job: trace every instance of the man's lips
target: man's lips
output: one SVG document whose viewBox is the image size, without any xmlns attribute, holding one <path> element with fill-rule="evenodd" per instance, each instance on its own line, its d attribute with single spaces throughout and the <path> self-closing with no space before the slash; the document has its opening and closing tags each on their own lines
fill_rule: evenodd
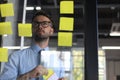
<svg viewBox="0 0 120 80">
<path fill-rule="evenodd" d="M 44 33 L 44 30 L 39 30 L 36 32 L 40 33 Z"/>
</svg>

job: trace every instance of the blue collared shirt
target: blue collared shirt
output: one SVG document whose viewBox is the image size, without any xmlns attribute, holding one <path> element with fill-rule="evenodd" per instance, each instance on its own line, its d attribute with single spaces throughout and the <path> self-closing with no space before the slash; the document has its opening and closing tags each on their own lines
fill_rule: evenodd
<svg viewBox="0 0 120 80">
<path fill-rule="evenodd" d="M 32 45 L 32 46 L 26 49 L 21 50 L 14 52 L 11 56 L 10 54 L 8 62 L 4 65 L 4 68 L 2 74 L 0 76 L 0 80 L 16 80 L 17 77 L 30 71 L 35 68 L 35 67 L 39 65 L 38 62 L 39 61 L 38 58 L 38 53 L 41 49 L 40 47 L 36 45 Z M 62 62 L 61 64 L 61 60 L 58 61 L 60 62 L 59 65 L 60 65 L 59 69 L 56 68 L 55 70 L 53 67 L 54 72 L 56 73 L 59 78 L 64 76 L 64 70 L 62 66 L 61 68 Z M 49 48 L 47 47 L 45 48 L 43 49 L 45 50 L 49 50 Z M 50 62 L 50 63 L 52 67 L 52 63 L 54 62 Z M 35 80 L 34 78 L 30 80 Z M 52 59 L 52 55 L 51 57 L 50 59 Z M 53 60 L 49 60 L 51 61 Z M 40 80 L 42 80 L 41 78 Z"/>
</svg>

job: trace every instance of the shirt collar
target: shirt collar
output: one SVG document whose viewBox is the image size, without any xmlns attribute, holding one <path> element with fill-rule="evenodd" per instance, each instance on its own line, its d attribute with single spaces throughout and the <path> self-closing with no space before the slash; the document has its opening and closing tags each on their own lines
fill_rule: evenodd
<svg viewBox="0 0 120 80">
<path fill-rule="evenodd" d="M 38 45 L 34 44 L 31 46 L 31 47 L 34 52 L 37 53 L 41 50 L 44 48 L 40 48 Z M 45 50 L 43 51 L 48 51 L 49 49 L 49 47 L 47 47 L 43 49 Z"/>
</svg>

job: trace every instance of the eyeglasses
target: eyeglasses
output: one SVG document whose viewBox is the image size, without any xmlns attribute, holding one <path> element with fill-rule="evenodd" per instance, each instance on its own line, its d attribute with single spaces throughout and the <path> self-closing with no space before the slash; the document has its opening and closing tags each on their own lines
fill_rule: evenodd
<svg viewBox="0 0 120 80">
<path fill-rule="evenodd" d="M 49 26 L 52 27 L 52 22 L 50 21 L 45 21 L 39 22 L 37 21 L 33 21 L 32 24 L 34 27 L 38 27 L 41 26 L 45 28 Z"/>
</svg>

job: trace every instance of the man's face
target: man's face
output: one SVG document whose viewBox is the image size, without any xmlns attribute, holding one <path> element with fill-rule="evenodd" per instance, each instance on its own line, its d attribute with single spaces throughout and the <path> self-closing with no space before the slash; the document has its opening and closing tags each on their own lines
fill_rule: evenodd
<svg viewBox="0 0 120 80">
<path fill-rule="evenodd" d="M 54 30 L 53 31 L 52 24 L 52 23 L 50 19 L 45 16 L 39 15 L 41 16 L 36 16 L 33 21 L 32 26 L 33 37 L 35 38 L 36 37 L 42 39 L 50 38 L 48 37 L 52 35 Z"/>
</svg>

